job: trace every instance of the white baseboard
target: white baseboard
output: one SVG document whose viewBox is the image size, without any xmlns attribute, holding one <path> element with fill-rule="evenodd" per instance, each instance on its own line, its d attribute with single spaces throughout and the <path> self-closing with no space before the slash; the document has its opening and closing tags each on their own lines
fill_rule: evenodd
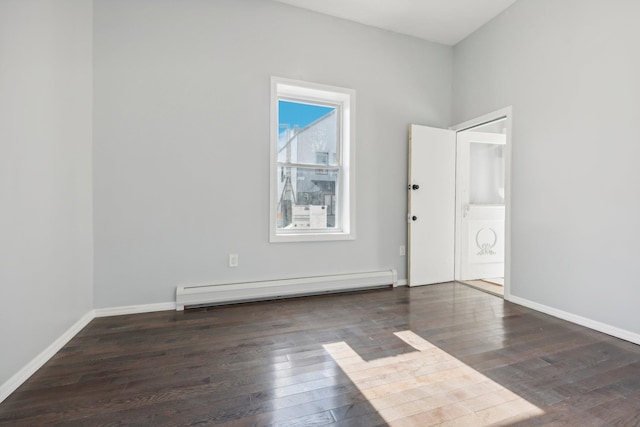
<svg viewBox="0 0 640 427">
<path fill-rule="evenodd" d="M 2 402 L 31 376 L 47 362 L 75 336 L 79 332 L 94 319 L 94 310 L 91 310 L 80 319 L 50 345 L 4 383 L 0 387 L 0 402 Z"/>
<path fill-rule="evenodd" d="M 96 318 L 113 316 L 135 314 L 154 312 L 161 311 L 176 310 L 176 302 L 167 302 L 165 303 L 160 303 L 137 305 L 102 308 L 94 309 L 95 315 Z"/>
<path fill-rule="evenodd" d="M 408 280 L 406 279 L 401 279 L 397 280 L 395 287 L 408 286 Z"/>
<path fill-rule="evenodd" d="M 577 315 L 515 296 L 512 295 L 508 297 L 508 301 L 556 317 L 615 337 L 640 345 L 640 334 L 619 328 L 600 322 Z"/>
</svg>

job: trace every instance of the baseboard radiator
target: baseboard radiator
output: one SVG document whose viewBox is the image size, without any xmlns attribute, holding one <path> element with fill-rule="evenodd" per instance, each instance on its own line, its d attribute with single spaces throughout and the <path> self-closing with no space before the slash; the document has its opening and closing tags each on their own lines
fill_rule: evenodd
<svg viewBox="0 0 640 427">
<path fill-rule="evenodd" d="M 397 275 L 395 269 L 381 271 L 321 276 L 238 283 L 195 286 L 178 286 L 176 293 L 176 310 L 181 311 L 187 308 L 228 304 L 255 301 L 285 298 L 377 288 L 397 285 Z"/>
</svg>

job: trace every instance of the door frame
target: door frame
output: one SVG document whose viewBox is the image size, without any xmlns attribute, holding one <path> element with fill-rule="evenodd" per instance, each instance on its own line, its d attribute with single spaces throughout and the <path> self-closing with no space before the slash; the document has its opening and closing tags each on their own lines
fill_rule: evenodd
<svg viewBox="0 0 640 427">
<path fill-rule="evenodd" d="M 504 271 L 504 299 L 509 301 L 511 294 L 511 249 L 512 245 L 511 220 L 511 194 L 512 162 L 512 128 L 513 114 L 512 107 L 510 106 L 492 112 L 448 128 L 456 132 L 456 153 L 457 151 L 457 133 L 504 118 L 507 131 L 506 136 L 505 163 L 505 248 Z M 457 278 L 460 271 L 460 237 L 456 231 L 455 237 L 455 262 L 454 277 Z M 456 230 L 458 230 L 460 216 L 456 208 Z M 458 196 L 458 183 L 456 179 L 456 207 Z"/>
</svg>

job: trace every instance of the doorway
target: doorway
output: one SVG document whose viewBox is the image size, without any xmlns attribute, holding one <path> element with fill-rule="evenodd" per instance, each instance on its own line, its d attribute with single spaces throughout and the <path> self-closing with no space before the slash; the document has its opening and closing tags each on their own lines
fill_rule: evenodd
<svg viewBox="0 0 640 427">
<path fill-rule="evenodd" d="M 477 118 L 445 130 L 412 124 L 409 130 L 407 280 L 408 286 L 419 286 L 456 280 L 480 287 L 485 284 L 488 290 L 497 288 L 506 300 L 510 295 L 510 238 L 511 108 L 509 107 Z"/>
<path fill-rule="evenodd" d="M 483 291 L 502 297 L 508 296 L 506 276 L 508 239 L 507 238 L 507 220 L 510 180 L 510 111 L 493 113 L 493 117 L 486 116 L 460 126 L 456 134 L 455 264 L 454 273 L 455 280 Z"/>
</svg>

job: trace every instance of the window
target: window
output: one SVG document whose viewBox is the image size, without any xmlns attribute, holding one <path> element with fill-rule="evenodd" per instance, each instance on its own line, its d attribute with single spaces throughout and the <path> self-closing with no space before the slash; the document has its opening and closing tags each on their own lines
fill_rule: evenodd
<svg viewBox="0 0 640 427">
<path fill-rule="evenodd" d="M 355 149 L 355 91 L 347 89 L 272 77 L 271 130 L 270 225 L 270 242 L 282 242 L 355 239 L 354 153 Z"/>
<path fill-rule="evenodd" d="M 329 159 L 329 153 L 327 152 L 316 152 L 316 164 L 323 165 L 328 165 Z M 316 173 L 325 175 L 329 173 L 327 169 L 316 169 Z"/>
</svg>

